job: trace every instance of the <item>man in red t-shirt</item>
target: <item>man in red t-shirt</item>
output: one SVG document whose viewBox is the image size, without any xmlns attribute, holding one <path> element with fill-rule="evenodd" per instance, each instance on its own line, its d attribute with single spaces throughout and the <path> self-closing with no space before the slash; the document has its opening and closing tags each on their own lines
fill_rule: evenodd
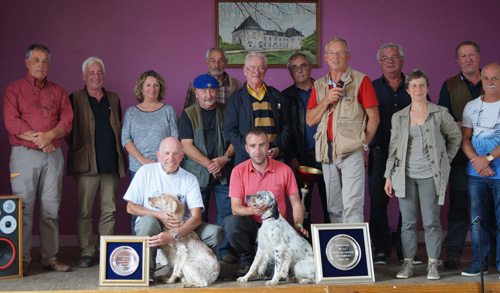
<svg viewBox="0 0 500 293">
<path fill-rule="evenodd" d="M 349 49 L 346 41 L 341 38 L 332 38 L 326 44 L 324 57 L 330 68 L 329 74 L 315 81 L 309 102 L 306 121 L 309 126 L 319 125 L 315 136 L 316 142 L 316 160 L 322 163 L 327 193 L 328 209 L 331 223 L 357 223 L 364 222 L 363 209 L 364 202 L 366 153 L 368 146 L 376 131 L 379 121 L 378 102 L 371 80 L 365 75 L 347 66 L 350 56 Z"/>
<path fill-rule="evenodd" d="M 261 216 L 269 207 L 263 204 L 257 207 L 252 207 L 246 204 L 245 199 L 246 195 L 255 194 L 259 191 L 269 191 L 273 193 L 277 201 L 280 214 L 285 218 L 287 217 L 285 199 L 288 195 L 293 211 L 294 227 L 301 236 L 308 237 L 308 232 L 302 227 L 303 221 L 303 209 L 301 204 L 296 181 L 292 170 L 285 164 L 268 157 L 269 142 L 266 133 L 258 127 L 249 130 L 246 136 L 245 148 L 251 159 L 238 164 L 232 171 L 229 190 L 233 215 L 228 216 L 223 220 L 222 228 L 231 245 L 239 255 L 241 262 L 241 268 L 236 272 L 236 276 L 242 276 L 247 273 L 254 259 L 257 234 L 262 222 Z"/>
</svg>

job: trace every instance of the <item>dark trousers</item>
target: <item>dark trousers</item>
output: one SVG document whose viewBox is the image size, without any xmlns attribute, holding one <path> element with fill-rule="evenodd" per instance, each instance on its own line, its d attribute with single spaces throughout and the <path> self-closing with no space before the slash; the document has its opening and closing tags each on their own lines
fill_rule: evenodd
<svg viewBox="0 0 500 293">
<path fill-rule="evenodd" d="M 385 192 L 384 189 L 386 179 L 384 177 L 388 155 L 387 153 L 378 147 L 375 147 L 370 150 L 369 156 L 368 175 L 368 179 L 370 199 L 370 219 L 369 223 L 370 227 L 370 234 L 372 242 L 375 248 L 375 254 L 384 252 L 388 257 L 391 252 L 391 240 L 390 229 L 388 223 L 387 208 L 390 198 Z M 398 234 L 400 233 L 401 219 L 401 215 L 398 225 Z M 400 241 L 399 235 L 397 236 L 398 242 Z"/>
<path fill-rule="evenodd" d="M 222 221 L 222 230 L 225 236 L 228 240 L 231 246 L 239 256 L 241 261 L 241 266 L 251 265 L 254 259 L 256 251 L 256 244 L 258 229 L 260 228 L 261 224 L 255 222 L 252 218 L 248 216 L 229 215 Z"/>
</svg>

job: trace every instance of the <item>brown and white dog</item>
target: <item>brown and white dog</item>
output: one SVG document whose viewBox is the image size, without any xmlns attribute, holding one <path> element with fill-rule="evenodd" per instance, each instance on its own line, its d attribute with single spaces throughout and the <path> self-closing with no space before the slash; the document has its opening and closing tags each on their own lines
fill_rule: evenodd
<svg viewBox="0 0 500 293">
<path fill-rule="evenodd" d="M 274 262 L 275 266 L 274 275 L 272 279 L 266 282 L 266 285 L 277 285 L 280 279 L 288 279 L 289 273 L 302 284 L 307 284 L 312 283 L 315 275 L 314 260 L 311 245 L 302 237 L 293 228 L 280 214 L 278 208 L 278 204 L 273 193 L 269 191 L 260 191 L 253 195 L 246 195 L 246 204 L 256 207 L 263 203 L 269 206 L 268 210 L 261 216 L 262 220 L 262 225 L 258 232 L 257 241 L 257 251 L 253 262 L 247 274 L 237 279 L 238 282 L 246 282 L 256 276 L 263 276 L 267 269 L 268 264 Z"/>
<path fill-rule="evenodd" d="M 172 269 L 172 273 L 170 277 L 165 276 L 164 283 L 175 283 L 178 278 L 183 282 L 183 287 L 206 287 L 216 280 L 220 271 L 220 265 L 214 253 L 206 244 L 201 241 L 196 232 L 193 231 L 176 241 L 163 246 L 161 248 L 165 254 L 168 261 L 168 265 Z M 181 202 L 175 196 L 163 194 L 158 197 L 150 197 L 149 200 L 150 205 L 164 211 L 171 213 L 176 220 L 184 221 L 184 208 Z M 169 231 L 165 226 L 162 231 Z"/>
</svg>

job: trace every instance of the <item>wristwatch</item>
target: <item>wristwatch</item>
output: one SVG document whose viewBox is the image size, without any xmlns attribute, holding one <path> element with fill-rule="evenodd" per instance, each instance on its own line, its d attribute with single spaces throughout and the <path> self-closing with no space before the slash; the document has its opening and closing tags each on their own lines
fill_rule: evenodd
<svg viewBox="0 0 500 293">
<path fill-rule="evenodd" d="M 231 162 L 232 158 L 231 160 L 231 157 L 226 154 L 223 155 L 227 158 L 227 162 Z"/>
<path fill-rule="evenodd" d="M 177 241 L 179 240 L 179 237 L 176 231 L 172 231 L 173 237 L 174 240 Z"/>
<path fill-rule="evenodd" d="M 494 156 L 489 153 L 486 155 L 486 159 L 490 162 L 491 162 L 495 160 Z"/>
<path fill-rule="evenodd" d="M 366 152 L 370 149 L 368 145 L 364 144 L 362 146 L 364 151 Z"/>
</svg>

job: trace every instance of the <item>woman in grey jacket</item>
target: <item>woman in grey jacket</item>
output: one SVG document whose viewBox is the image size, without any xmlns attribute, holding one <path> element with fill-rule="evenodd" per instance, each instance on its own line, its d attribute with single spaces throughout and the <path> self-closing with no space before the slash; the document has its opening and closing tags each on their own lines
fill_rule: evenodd
<svg viewBox="0 0 500 293">
<path fill-rule="evenodd" d="M 460 146 L 461 138 L 461 131 L 446 108 L 434 104 L 426 100 L 429 83 L 428 76 L 419 69 L 415 69 L 405 77 L 405 87 L 411 97 L 412 103 L 407 107 L 393 115 L 388 159 L 384 176 L 386 179 L 385 190 L 389 197 L 398 197 L 402 220 L 402 229 L 401 234 L 404 262 L 396 278 L 407 278 L 413 274 L 413 261 L 417 248 L 417 240 L 418 208 L 420 206 L 425 234 L 425 240 L 428 257 L 428 279 L 433 280 L 440 278 L 437 266 L 441 263 L 438 259 L 440 254 L 442 233 L 440 219 L 440 207 L 443 203 L 450 170 L 450 164 Z"/>
</svg>

